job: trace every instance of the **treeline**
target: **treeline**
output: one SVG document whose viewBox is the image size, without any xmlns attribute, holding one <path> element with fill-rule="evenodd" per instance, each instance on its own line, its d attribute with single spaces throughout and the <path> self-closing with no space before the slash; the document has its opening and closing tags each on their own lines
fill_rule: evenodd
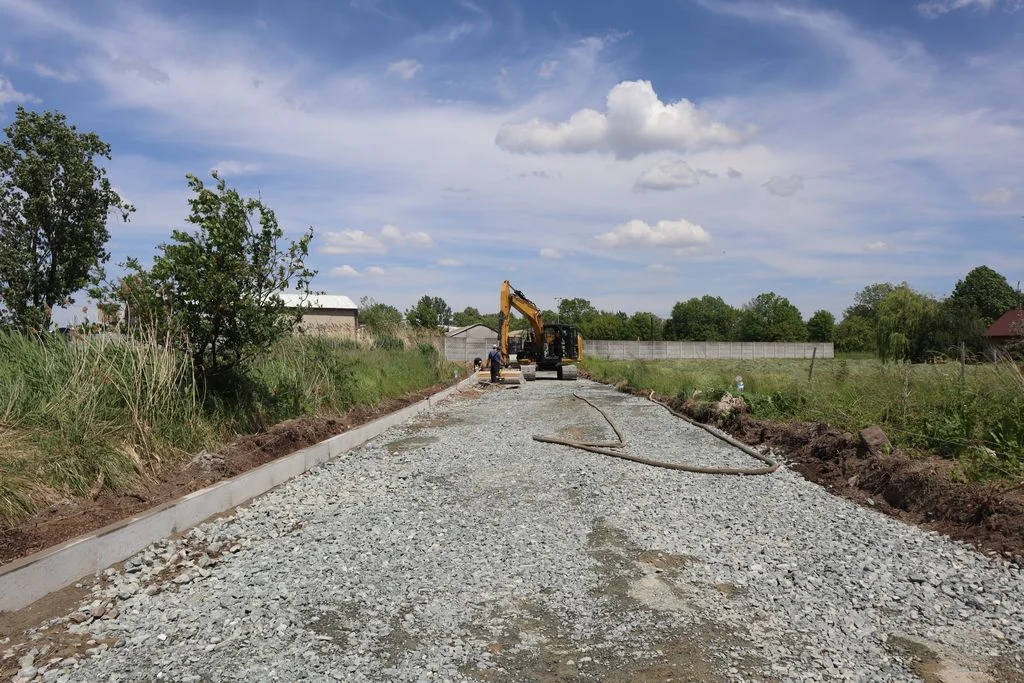
<svg viewBox="0 0 1024 683">
<path fill-rule="evenodd" d="M 561 299 L 557 311 L 543 310 L 542 320 L 575 325 L 586 339 L 775 342 L 833 342 L 839 352 L 874 353 L 884 360 L 924 361 L 935 355 L 956 355 L 962 350 L 978 356 L 987 348 L 984 334 L 993 322 L 1012 309 L 1023 305 L 1019 292 L 1014 290 L 1005 277 L 987 266 L 978 266 L 957 282 L 950 296 L 939 299 L 913 289 L 908 283 L 874 283 L 859 291 L 839 322 L 829 310 L 817 310 L 805 321 L 799 309 L 785 297 L 773 292 L 760 293 L 738 309 L 713 294 L 676 302 L 668 319 L 643 311 L 630 314 L 596 309 L 586 298 Z M 423 327 L 460 327 L 480 323 L 498 329 L 499 313 L 482 313 L 472 306 L 455 313 L 441 297 L 423 296 L 415 306 L 405 311 L 363 297 L 359 316 L 364 326 L 378 328 L 406 324 Z M 514 329 L 524 329 L 526 321 L 516 316 L 510 325 Z"/>
</svg>

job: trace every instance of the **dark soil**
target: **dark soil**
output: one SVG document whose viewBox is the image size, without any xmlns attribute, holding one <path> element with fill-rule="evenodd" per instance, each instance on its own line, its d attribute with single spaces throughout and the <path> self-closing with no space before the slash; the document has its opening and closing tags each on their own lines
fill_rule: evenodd
<svg viewBox="0 0 1024 683">
<path fill-rule="evenodd" d="M 745 414 L 735 414 L 723 419 L 705 404 L 681 403 L 670 397 L 655 397 L 687 416 L 715 426 L 750 446 L 765 445 L 782 454 L 787 467 L 836 494 L 904 521 L 973 545 L 983 551 L 997 553 L 1024 563 L 1024 486 L 1003 482 L 967 482 L 957 476 L 954 461 L 931 454 L 908 454 L 897 449 L 890 453 L 870 453 L 863 448 L 858 437 L 832 428 L 825 424 L 794 421 L 783 423 L 762 421 Z M 630 391 L 646 397 L 650 392 Z"/>
<path fill-rule="evenodd" d="M 447 387 L 448 382 L 370 407 L 358 407 L 338 416 L 294 419 L 277 425 L 264 433 L 240 437 L 213 454 L 203 454 L 191 460 L 162 463 L 152 472 L 145 475 L 130 489 L 118 491 L 103 490 L 94 498 L 71 498 L 41 510 L 13 527 L 0 524 L 0 565 L 56 545 L 140 513 L 166 502 L 263 465 L 280 457 L 340 434 L 419 401 Z"/>
</svg>

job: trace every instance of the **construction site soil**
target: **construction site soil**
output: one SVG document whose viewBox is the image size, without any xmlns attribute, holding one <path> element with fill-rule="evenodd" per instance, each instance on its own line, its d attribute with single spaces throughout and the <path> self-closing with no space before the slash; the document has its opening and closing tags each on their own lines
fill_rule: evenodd
<svg viewBox="0 0 1024 683">
<path fill-rule="evenodd" d="M 973 544 L 980 549 L 1024 559 L 1024 491 L 1020 485 L 957 481 L 952 461 L 935 456 L 910 456 L 898 451 L 888 454 L 866 453 L 855 436 L 818 423 L 794 422 L 780 423 L 760 421 L 742 413 L 725 420 L 693 403 L 679 404 L 669 397 L 658 398 L 681 412 L 712 423 L 750 446 L 765 445 L 784 458 L 788 467 L 838 495 L 902 520 Z M 142 477 L 134 488 L 117 492 L 105 490 L 90 498 L 71 498 L 46 508 L 18 524 L 0 526 L 0 565 L 93 531 L 264 464 L 282 456 L 354 428 L 416 402 L 449 386 L 445 383 L 370 407 L 361 407 L 334 417 L 296 419 L 278 425 L 264 433 L 237 438 L 215 454 L 205 453 L 186 461 L 165 463 Z M 633 391 L 645 397 L 649 392 Z"/>
</svg>

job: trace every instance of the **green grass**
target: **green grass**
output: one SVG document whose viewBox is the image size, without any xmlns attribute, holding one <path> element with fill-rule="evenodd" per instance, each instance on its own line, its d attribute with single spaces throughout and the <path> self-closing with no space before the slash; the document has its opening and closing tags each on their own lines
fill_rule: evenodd
<svg viewBox="0 0 1024 683">
<path fill-rule="evenodd" d="M 57 336 L 39 341 L 15 333 L 0 333 L 0 520 L 13 522 L 31 513 L 43 501 L 88 494 L 94 488 L 123 489 L 160 462 L 188 457 L 203 449 L 214 450 L 236 435 L 260 431 L 289 418 L 336 415 L 351 408 L 375 404 L 449 380 L 465 370 L 443 360 L 434 345 L 401 342 L 386 349 L 323 337 L 295 337 L 279 343 L 244 376 L 209 387 L 196 384 L 189 360 L 154 339 L 125 341 L 82 339 L 70 343 Z"/>
<path fill-rule="evenodd" d="M 756 418 L 779 421 L 798 420 L 821 422 L 853 434 L 870 425 L 880 425 L 896 447 L 911 451 L 935 453 L 958 461 L 964 474 L 973 479 L 1024 477 L 1024 383 L 1020 367 L 1008 361 L 968 366 L 961 381 L 959 364 L 930 365 L 884 364 L 876 360 L 842 358 L 816 361 L 813 378 L 808 379 L 809 360 L 685 361 L 644 362 L 640 361 L 606 361 L 592 358 L 585 361 L 585 368 L 598 380 L 648 390 L 680 399 L 718 400 L 726 391 L 743 394 Z M 736 392 L 735 376 L 743 376 L 744 392 Z"/>
</svg>

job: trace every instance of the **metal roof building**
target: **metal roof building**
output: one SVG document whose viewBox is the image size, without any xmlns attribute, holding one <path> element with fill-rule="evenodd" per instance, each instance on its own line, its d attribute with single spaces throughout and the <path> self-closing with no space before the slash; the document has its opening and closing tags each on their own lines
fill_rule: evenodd
<svg viewBox="0 0 1024 683">
<path fill-rule="evenodd" d="M 358 328 L 358 307 L 348 296 L 335 294 L 311 295 L 303 302 L 300 295 L 293 293 L 279 293 L 286 307 L 293 308 L 303 305 L 308 307 L 303 312 L 303 317 L 300 327 L 306 331 L 341 336 L 355 336 Z"/>
<path fill-rule="evenodd" d="M 995 341 L 1003 341 L 1013 339 L 1020 339 L 1024 338 L 1024 308 L 1017 308 L 1009 311 L 993 323 L 985 333 L 986 337 Z"/>
</svg>

